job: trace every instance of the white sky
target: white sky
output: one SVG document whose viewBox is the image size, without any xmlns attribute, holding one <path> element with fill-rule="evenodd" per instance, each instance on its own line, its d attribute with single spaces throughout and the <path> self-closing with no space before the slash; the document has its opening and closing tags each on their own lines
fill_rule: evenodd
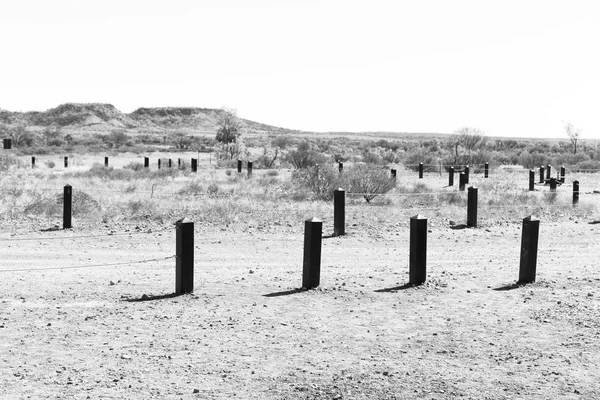
<svg viewBox="0 0 600 400">
<path fill-rule="evenodd" d="M 490 136 L 511 136 L 565 138 L 561 120 L 569 121 L 582 130 L 582 139 L 600 139 L 600 1 L 509 0 L 395 0 L 219 0 L 0 0 L 0 107 L 12 111 L 45 110 L 66 102 L 107 102 L 128 113 L 139 107 L 184 106 L 215 108 L 226 106 L 236 108 L 241 117 L 286 128 L 321 131 L 382 131 L 447 133 L 466 125 L 482 129 Z"/>
</svg>

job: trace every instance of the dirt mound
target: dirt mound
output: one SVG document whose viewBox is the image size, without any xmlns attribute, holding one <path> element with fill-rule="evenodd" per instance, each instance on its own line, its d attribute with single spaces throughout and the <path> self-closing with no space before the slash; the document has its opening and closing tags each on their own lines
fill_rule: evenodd
<svg viewBox="0 0 600 400">
<path fill-rule="evenodd" d="M 135 121 L 133 121 L 111 104 L 95 103 L 84 104 L 80 103 L 66 103 L 44 112 L 36 113 L 32 113 L 30 120 L 35 125 L 50 126 L 48 125 L 69 126 L 109 125 L 115 127 L 136 127 Z"/>
<path fill-rule="evenodd" d="M 184 107 L 159 107 L 155 108 L 139 108 L 127 116 L 141 125 L 169 128 L 178 127 L 215 129 L 216 124 L 221 110 L 200 108 Z"/>
</svg>

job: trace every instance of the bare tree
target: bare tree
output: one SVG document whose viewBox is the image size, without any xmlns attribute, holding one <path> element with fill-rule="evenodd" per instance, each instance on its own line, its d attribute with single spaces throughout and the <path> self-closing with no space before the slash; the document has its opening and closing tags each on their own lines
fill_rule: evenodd
<svg viewBox="0 0 600 400">
<path fill-rule="evenodd" d="M 229 108 L 223 108 L 217 121 L 217 128 L 216 140 L 226 145 L 231 160 L 232 159 L 235 151 L 235 145 L 232 149 L 231 143 L 236 143 L 242 133 L 243 123 L 237 115 L 236 110 Z"/>
<path fill-rule="evenodd" d="M 572 123 L 567 121 L 563 121 L 564 130 L 566 134 L 569 138 L 573 148 L 573 153 L 576 154 L 577 152 L 577 144 L 579 139 L 581 135 L 581 130 L 577 128 L 574 127 Z"/>
<path fill-rule="evenodd" d="M 461 159 L 462 154 L 461 153 L 465 151 L 469 154 L 485 145 L 485 133 L 477 128 L 467 127 L 466 126 L 453 132 L 450 136 L 447 143 L 453 153 L 455 162 Z"/>
</svg>

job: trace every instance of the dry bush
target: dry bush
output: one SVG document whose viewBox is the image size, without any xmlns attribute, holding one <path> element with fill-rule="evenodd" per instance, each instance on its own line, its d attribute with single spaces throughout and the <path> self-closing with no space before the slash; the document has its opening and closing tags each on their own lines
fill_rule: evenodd
<svg viewBox="0 0 600 400">
<path fill-rule="evenodd" d="M 349 168 L 343 175 L 349 191 L 353 193 L 360 193 L 365 200 L 369 202 L 379 195 L 385 194 L 394 189 L 396 185 L 396 181 L 390 177 L 388 169 L 373 165 L 367 164 L 355 164 Z"/>
</svg>

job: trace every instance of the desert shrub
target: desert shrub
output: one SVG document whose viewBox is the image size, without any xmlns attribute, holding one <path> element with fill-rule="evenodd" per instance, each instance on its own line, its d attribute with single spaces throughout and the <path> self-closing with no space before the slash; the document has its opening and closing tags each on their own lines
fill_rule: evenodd
<svg viewBox="0 0 600 400">
<path fill-rule="evenodd" d="M 231 169 L 227 169 L 225 172 L 226 176 L 231 176 L 232 174 L 232 173 Z"/>
<path fill-rule="evenodd" d="M 586 160 L 588 161 L 583 161 L 578 163 L 575 167 L 576 168 L 574 169 L 586 171 L 585 170 L 595 171 L 599 171 L 600 169 L 600 160 Z"/>
<path fill-rule="evenodd" d="M 404 156 L 403 163 L 405 166 L 407 168 L 414 171 L 418 171 L 418 167 L 419 163 L 424 163 L 424 172 L 429 172 L 437 170 L 439 163 L 435 154 L 429 152 L 423 148 L 414 148 L 406 152 Z"/>
<path fill-rule="evenodd" d="M 144 166 L 143 163 L 139 162 L 132 162 L 124 166 L 124 169 L 127 169 L 135 171 L 142 171 L 144 170 Z"/>
<path fill-rule="evenodd" d="M 220 187 L 219 186 L 216 182 L 212 182 L 207 188 L 207 193 L 210 195 L 218 195 L 220 191 Z"/>
<path fill-rule="evenodd" d="M 45 162 L 45 165 L 49 168 L 54 168 L 55 166 L 55 165 L 54 161 L 49 160 Z"/>
<path fill-rule="evenodd" d="M 315 167 L 316 166 L 295 170 L 292 176 L 292 181 L 296 188 L 307 190 L 313 194 L 317 199 L 329 201 L 333 198 L 333 191 L 342 186 L 343 181 L 345 174 L 340 175 L 339 171 L 331 166 L 326 165 Z"/>
<path fill-rule="evenodd" d="M 103 180 L 130 180 L 134 178 L 134 171 L 129 169 L 115 169 L 112 167 L 106 167 L 102 164 L 96 162 L 89 170 L 81 172 L 66 173 L 64 177 L 68 177 L 72 176 L 74 177 L 95 178 L 99 178 Z"/>
<path fill-rule="evenodd" d="M 271 177 L 279 176 L 279 171 L 277 170 L 269 170 L 267 173 L 268 176 L 273 176 Z"/>
<path fill-rule="evenodd" d="M 363 160 L 364 163 L 371 164 L 382 164 L 384 161 L 382 157 L 379 154 L 371 152 L 367 150 L 363 152 L 362 156 Z"/>
<path fill-rule="evenodd" d="M 18 165 L 18 160 L 16 157 L 12 156 L 6 156 L 2 155 L 4 156 L 0 156 L 0 170 L 6 170 L 10 168 L 11 166 L 15 166 Z"/>
<path fill-rule="evenodd" d="M 310 143 L 306 142 L 301 142 L 296 150 L 293 150 L 287 153 L 283 159 L 297 169 L 302 169 L 312 167 L 318 164 L 324 164 L 328 162 L 328 157 L 318 152 L 310 149 Z"/>
<path fill-rule="evenodd" d="M 351 167 L 344 174 L 347 180 L 347 185 L 350 192 L 355 193 L 360 193 L 367 202 L 369 202 L 379 195 L 387 193 L 396 186 L 396 181 L 390 177 L 389 172 L 386 168 L 382 168 L 377 166 L 366 164 L 356 164 Z"/>
<path fill-rule="evenodd" d="M 204 188 L 199 182 L 195 181 L 191 181 L 186 184 L 179 192 L 180 195 L 198 195 L 204 193 Z"/>
<path fill-rule="evenodd" d="M 85 192 L 80 190 L 74 189 L 72 195 L 72 211 L 73 215 L 84 215 L 90 213 L 95 210 L 99 210 L 99 203 L 92 196 Z M 63 201 L 63 195 L 61 194 L 59 200 L 61 205 Z"/>
</svg>

